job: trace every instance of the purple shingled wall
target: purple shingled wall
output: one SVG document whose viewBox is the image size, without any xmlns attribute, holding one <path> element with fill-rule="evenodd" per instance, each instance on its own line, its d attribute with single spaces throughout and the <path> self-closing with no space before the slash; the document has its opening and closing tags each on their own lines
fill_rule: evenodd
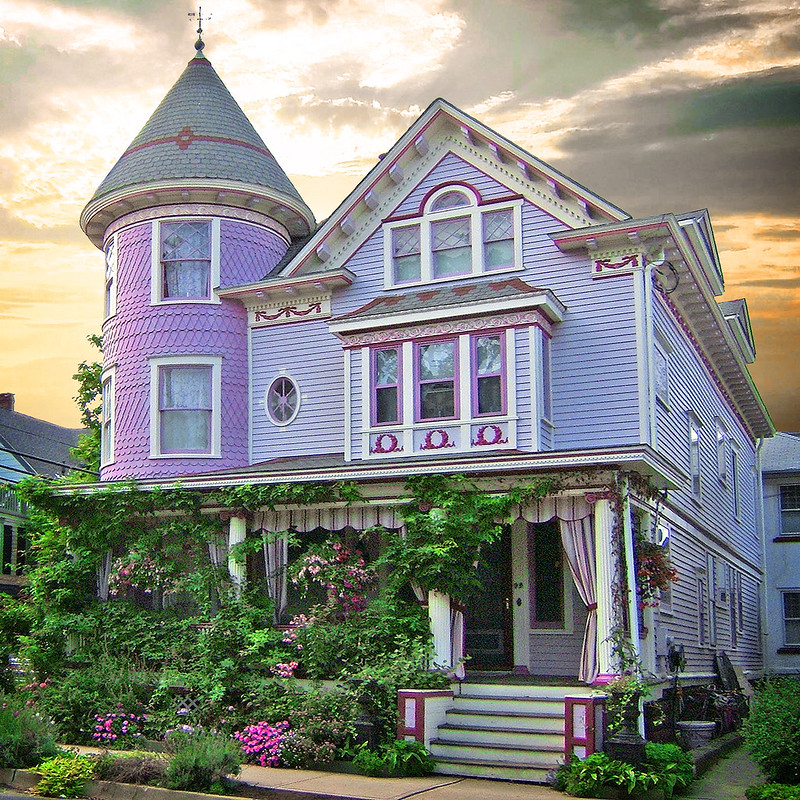
<svg viewBox="0 0 800 800">
<path fill-rule="evenodd" d="M 248 464 L 248 380 L 246 311 L 239 302 L 224 300 L 220 303 L 185 303 L 150 306 L 152 224 L 148 222 L 121 231 L 119 235 L 118 290 L 117 313 L 104 324 L 104 362 L 107 367 L 116 366 L 116 406 L 115 461 L 102 469 L 102 480 L 117 480 L 130 477 L 147 479 L 168 477 L 242 466 Z M 200 457 L 150 458 L 150 368 L 148 356 L 222 356 L 221 458 Z M 224 285 L 247 283 L 262 277 L 284 253 L 286 245 L 274 232 L 227 219 L 221 223 L 221 280 Z"/>
</svg>

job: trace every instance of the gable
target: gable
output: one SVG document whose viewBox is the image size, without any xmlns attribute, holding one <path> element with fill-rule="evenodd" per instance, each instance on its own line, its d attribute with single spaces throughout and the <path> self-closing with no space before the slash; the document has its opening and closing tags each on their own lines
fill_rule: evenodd
<svg viewBox="0 0 800 800">
<path fill-rule="evenodd" d="M 434 169 L 455 163 L 454 158 L 476 170 L 509 193 L 529 201 L 569 228 L 579 228 L 626 218 L 626 214 L 442 100 L 434 103 L 364 178 L 288 264 L 271 280 L 324 273 L 341 267 L 354 251 L 391 215 L 406 207 L 414 191 Z"/>
</svg>

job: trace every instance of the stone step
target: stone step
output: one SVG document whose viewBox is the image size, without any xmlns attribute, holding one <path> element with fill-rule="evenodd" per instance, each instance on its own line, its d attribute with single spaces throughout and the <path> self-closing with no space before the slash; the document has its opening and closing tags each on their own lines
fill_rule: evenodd
<svg viewBox="0 0 800 800">
<path fill-rule="evenodd" d="M 464 727 L 505 728 L 514 728 L 539 732 L 555 732 L 563 734 L 565 725 L 564 720 L 564 713 L 554 710 L 547 712 L 522 712 L 518 711 L 500 712 L 489 709 L 451 709 L 446 712 L 446 723 Z"/>
<path fill-rule="evenodd" d="M 435 772 L 440 774 L 520 782 L 543 784 L 547 782 L 547 778 L 553 767 L 545 765 L 540 767 L 534 766 L 524 766 L 517 764 L 475 759 L 464 759 L 456 761 L 437 760 Z"/>
<path fill-rule="evenodd" d="M 528 697 L 488 695 L 458 695 L 453 698 L 453 709 L 461 711 L 469 710 L 478 711 L 490 711 L 502 713 L 543 713 L 549 715 L 557 713 L 563 716 L 565 707 L 564 698 L 526 696 Z"/>
<path fill-rule="evenodd" d="M 528 729 L 515 727 L 481 726 L 448 723 L 438 726 L 438 740 L 456 743 L 486 745 L 511 745 L 527 747 L 533 747 L 561 752 L 564 750 L 564 734 L 558 732 L 532 728 Z"/>
<path fill-rule="evenodd" d="M 447 761 L 477 760 L 489 763 L 501 763 L 550 769 L 558 765 L 563 759 L 563 747 L 550 749 L 513 744 L 478 744 L 455 742 L 437 738 L 430 741 L 430 752 L 436 761 L 442 760 Z"/>
<path fill-rule="evenodd" d="M 595 691 L 592 687 L 584 685 L 569 686 L 565 685 L 541 685 L 518 683 L 479 683 L 463 682 L 459 688 L 459 696 L 475 696 L 527 697 L 542 698 L 556 698 L 562 700 L 567 696 L 574 697 L 584 697 L 589 696 Z"/>
</svg>

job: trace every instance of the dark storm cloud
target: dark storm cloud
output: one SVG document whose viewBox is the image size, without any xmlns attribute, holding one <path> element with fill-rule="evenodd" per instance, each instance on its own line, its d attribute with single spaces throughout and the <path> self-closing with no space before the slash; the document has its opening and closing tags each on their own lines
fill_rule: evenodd
<svg viewBox="0 0 800 800">
<path fill-rule="evenodd" d="M 796 109 L 784 113 L 785 125 L 768 125 L 766 119 L 774 111 L 779 99 L 795 95 L 786 88 L 800 84 L 800 68 L 790 68 L 728 80 L 711 90 L 690 87 L 650 86 L 634 94 L 604 101 L 571 122 L 576 127 L 558 142 L 564 156 L 555 166 L 637 216 L 668 210 L 684 210 L 687 205 L 709 208 L 713 214 L 764 213 L 782 216 L 800 211 L 800 153 L 798 146 L 800 123 Z M 675 119 L 688 119 L 711 96 L 719 113 L 708 112 L 703 130 L 690 130 L 675 125 Z M 725 111 L 724 97 L 737 98 L 735 110 Z M 750 110 L 762 124 L 743 124 Z"/>
<path fill-rule="evenodd" d="M 655 33 L 668 21 L 670 14 L 661 8 L 657 0 L 561 0 L 561 17 L 566 28 L 594 35 L 617 35 L 630 36 Z"/>
</svg>

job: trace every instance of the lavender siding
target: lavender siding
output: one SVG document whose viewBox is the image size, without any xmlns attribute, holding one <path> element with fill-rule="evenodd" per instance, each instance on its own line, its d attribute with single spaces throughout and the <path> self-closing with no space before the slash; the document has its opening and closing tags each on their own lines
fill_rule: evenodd
<svg viewBox="0 0 800 800">
<path fill-rule="evenodd" d="M 552 676 L 575 676 L 579 670 L 587 610 L 576 589 L 572 587 L 572 615 L 570 632 L 530 632 L 530 668 L 533 675 Z"/>
<path fill-rule="evenodd" d="M 248 464 L 247 346 L 247 314 L 239 302 L 206 303 L 150 304 L 152 223 L 147 222 L 121 231 L 119 235 L 118 286 L 117 313 L 104 324 L 104 364 L 116 366 L 116 406 L 115 461 L 102 469 L 102 480 L 116 480 L 128 477 L 147 478 L 169 477 Z M 179 356 L 218 356 L 222 358 L 221 457 L 150 458 L 150 357 Z M 229 255 L 236 249 L 228 247 Z"/>
<path fill-rule="evenodd" d="M 536 390 L 531 377 L 533 366 L 530 350 L 529 328 L 520 328 L 514 331 L 515 345 L 516 380 L 517 424 L 517 449 L 528 450 L 533 449 L 532 425 L 532 416 L 535 400 L 531 392 Z M 512 391 L 511 380 L 509 380 L 508 391 Z"/>
<path fill-rule="evenodd" d="M 344 448 L 344 411 L 343 352 L 340 341 L 328 332 L 327 321 L 318 320 L 253 329 L 252 337 L 253 376 L 252 380 L 253 436 L 253 462 L 256 463 L 280 456 L 294 456 L 342 453 Z M 289 425 L 279 426 L 272 423 L 265 411 L 264 405 L 267 388 L 279 374 L 286 374 L 297 382 L 301 393 L 301 403 L 298 415 Z"/>
<path fill-rule="evenodd" d="M 733 662 L 745 668 L 758 669 L 761 665 L 761 646 L 758 628 L 758 583 L 761 579 L 762 558 L 756 525 L 754 475 L 755 463 L 754 445 L 691 341 L 659 294 L 654 295 L 654 322 L 659 335 L 669 346 L 669 403 L 656 402 L 656 448 L 689 474 L 689 411 L 702 421 L 700 448 L 700 501 L 692 496 L 690 484 L 669 492 L 669 507 L 682 510 L 673 530 L 671 551 L 680 579 L 673 589 L 673 614 L 661 614 L 664 628 L 686 646 L 690 668 L 696 671 L 713 671 L 713 651 L 725 648 Z M 743 573 L 744 628 L 733 645 L 730 629 L 730 597 L 717 602 L 716 646 L 710 645 L 710 618 L 706 611 L 706 644 L 700 645 L 697 624 L 697 579 L 708 582 L 708 577 L 697 569 L 705 566 L 708 553 L 715 556 L 719 580 L 727 574 L 726 566 L 732 567 Z M 722 482 L 718 474 L 716 442 L 716 420 L 721 421 L 737 448 L 739 459 L 738 483 L 740 502 L 740 518 L 735 517 L 732 481 Z"/>
<path fill-rule="evenodd" d="M 255 225 L 232 220 L 220 220 L 220 286 L 225 287 L 242 285 L 258 281 L 266 275 L 278 262 L 287 251 L 287 242 L 272 230 Z"/>
</svg>

